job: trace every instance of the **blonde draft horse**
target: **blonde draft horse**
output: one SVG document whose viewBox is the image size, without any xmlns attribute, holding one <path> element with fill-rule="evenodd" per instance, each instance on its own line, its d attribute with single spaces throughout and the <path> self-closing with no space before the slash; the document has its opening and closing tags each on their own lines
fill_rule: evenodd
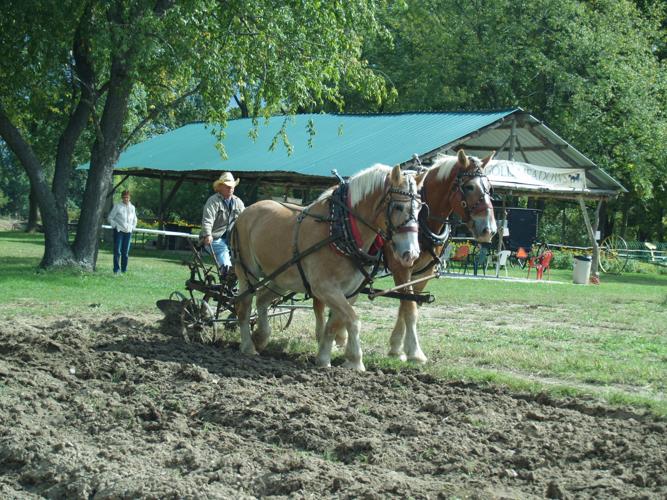
<svg viewBox="0 0 667 500">
<path fill-rule="evenodd" d="M 485 243 L 490 242 L 497 229 L 490 193 L 490 184 L 483 171 L 493 157 L 493 154 L 482 160 L 475 157 L 468 157 L 463 150 L 459 150 L 457 156 L 442 156 L 437 158 L 426 174 L 422 193 L 424 205 L 428 207 L 426 221 L 427 230 L 435 235 L 442 235 L 446 219 L 455 212 L 467 226 L 477 241 Z M 401 300 L 397 319 L 390 338 L 390 349 L 388 355 L 420 364 L 428 361 L 419 344 L 417 332 L 418 309 L 415 301 Z M 442 253 L 442 245 L 434 245 L 420 237 L 421 254 L 411 268 L 397 265 L 396 254 L 389 248 L 384 249 L 385 261 L 397 286 L 406 283 L 415 277 L 432 275 L 439 261 L 433 257 Z M 336 331 L 336 343 L 340 346 L 345 345 L 346 337 L 342 323 L 333 320 L 333 327 Z M 427 280 L 401 290 L 405 293 L 418 293 L 424 290 L 428 282 Z M 324 313 L 317 310 L 324 308 L 321 304 L 313 302 L 316 316 Z"/>
<path fill-rule="evenodd" d="M 239 280 L 239 300 L 236 305 L 241 337 L 240 352 L 252 356 L 266 347 L 271 331 L 267 315 L 268 304 L 276 297 L 290 291 L 303 293 L 309 289 L 314 298 L 331 309 L 349 334 L 345 355 L 344 367 L 365 371 L 359 339 L 360 320 L 348 300 L 364 281 L 364 274 L 351 258 L 340 253 L 330 245 L 323 246 L 310 253 L 307 252 L 330 237 L 329 215 L 335 188 L 330 188 L 300 213 L 272 200 L 259 201 L 242 212 L 237 220 L 232 238 L 235 270 Z M 349 213 L 357 222 L 357 242 L 360 249 L 367 251 L 379 234 L 385 234 L 391 242 L 392 254 L 396 256 L 396 267 L 410 267 L 419 255 L 417 218 L 421 203 L 419 196 L 423 175 L 413 176 L 404 174 L 398 166 L 375 165 L 350 178 L 348 182 Z M 335 331 L 328 327 L 324 332 L 323 318 L 319 318 L 316 327 L 318 339 L 318 365 L 331 367 L 331 354 Z M 267 286 L 254 287 L 263 277 L 270 276 L 293 259 L 295 263 L 273 277 Z M 256 331 L 252 334 L 249 323 L 254 294 L 258 318 Z"/>
</svg>

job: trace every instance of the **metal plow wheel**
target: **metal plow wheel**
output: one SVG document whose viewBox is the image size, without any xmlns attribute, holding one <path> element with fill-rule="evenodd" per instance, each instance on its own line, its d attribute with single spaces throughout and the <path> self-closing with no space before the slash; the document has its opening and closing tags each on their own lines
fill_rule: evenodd
<svg viewBox="0 0 667 500">
<path fill-rule="evenodd" d="M 217 324 L 215 321 L 215 312 L 211 306 L 206 302 L 200 299 L 185 299 L 181 313 L 181 318 L 182 334 L 187 342 L 214 343 L 217 338 Z"/>
<path fill-rule="evenodd" d="M 624 239 L 619 236 L 611 235 L 605 238 L 600 245 L 600 260 L 599 264 L 602 271 L 609 274 L 621 274 L 626 267 L 629 257 L 628 246 Z"/>
</svg>

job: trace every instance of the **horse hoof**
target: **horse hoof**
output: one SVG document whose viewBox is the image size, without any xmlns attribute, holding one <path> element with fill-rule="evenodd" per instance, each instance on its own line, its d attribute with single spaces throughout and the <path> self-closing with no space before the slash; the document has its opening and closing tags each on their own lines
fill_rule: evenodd
<svg viewBox="0 0 667 500">
<path fill-rule="evenodd" d="M 360 360 L 359 362 L 345 361 L 342 366 L 343 368 L 352 369 L 359 371 L 366 371 L 364 364 Z"/>
<path fill-rule="evenodd" d="M 241 353 L 247 356 L 254 356 L 258 355 L 258 353 L 253 344 L 249 346 L 241 346 L 240 349 Z"/>
<path fill-rule="evenodd" d="M 318 359 L 317 362 L 318 366 L 324 368 L 331 368 L 331 365 L 330 360 L 326 360 Z"/>
<path fill-rule="evenodd" d="M 410 357 L 406 359 L 411 363 L 422 365 L 426 363 L 427 362 L 427 358 L 425 355 L 421 354 L 421 355 L 410 356 Z"/>
<path fill-rule="evenodd" d="M 404 362 L 407 361 L 407 357 L 405 353 L 401 353 L 391 352 L 391 350 L 388 354 L 389 357 L 396 358 L 400 361 Z"/>
</svg>

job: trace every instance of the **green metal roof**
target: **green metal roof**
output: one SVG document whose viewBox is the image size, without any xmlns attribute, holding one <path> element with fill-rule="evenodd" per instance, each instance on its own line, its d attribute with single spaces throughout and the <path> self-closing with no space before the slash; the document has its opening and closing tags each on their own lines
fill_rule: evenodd
<svg viewBox="0 0 667 500">
<path fill-rule="evenodd" d="M 412 113 L 376 115 L 305 114 L 286 117 L 273 117 L 267 121 L 260 119 L 255 140 L 251 136 L 253 126 L 251 118 L 228 121 L 223 142 L 228 159 L 223 159 L 215 146 L 215 140 L 210 127 L 200 123 L 187 125 L 130 147 L 119 158 L 114 170 L 147 169 L 179 172 L 209 170 L 229 170 L 237 172 L 288 172 L 311 176 L 330 177 L 333 168 L 343 176 L 350 176 L 375 163 L 392 165 L 406 162 L 415 154 L 423 155 L 455 142 L 505 118 L 518 110 L 512 109 L 495 112 Z M 270 146 L 283 125 L 293 150 L 290 156 L 280 138 L 272 151 Z M 311 119 L 316 134 L 311 138 L 308 132 Z"/>
<path fill-rule="evenodd" d="M 242 179 L 272 184 L 295 183 L 304 186 L 327 186 L 331 181 L 331 170 L 336 169 L 341 176 L 348 177 L 376 163 L 411 165 L 415 153 L 428 165 L 438 154 L 454 154 L 457 147 L 463 147 L 468 154 L 483 157 L 496 150 L 495 160 L 517 161 L 544 167 L 585 169 L 586 188 L 575 192 L 570 190 L 561 192 L 556 188 L 529 189 L 521 182 L 505 188 L 516 193 L 521 192 L 548 191 L 555 195 L 612 196 L 624 190 L 623 186 L 539 120 L 520 108 L 491 112 L 439 112 L 349 115 L 325 114 L 309 114 L 262 119 L 255 128 L 251 119 L 230 120 L 224 131 L 223 144 L 228 158 L 223 159 L 217 148 L 212 128 L 202 123 L 190 124 L 134 145 L 121 154 L 113 172 L 121 174 L 208 182 L 217 176 L 219 171 L 229 170 Z M 293 150 L 290 155 L 280 136 L 282 130 Z"/>
</svg>

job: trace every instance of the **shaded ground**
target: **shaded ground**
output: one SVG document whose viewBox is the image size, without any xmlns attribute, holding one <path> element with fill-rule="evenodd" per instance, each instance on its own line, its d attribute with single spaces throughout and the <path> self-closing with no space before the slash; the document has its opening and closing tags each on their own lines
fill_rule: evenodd
<svg viewBox="0 0 667 500">
<path fill-rule="evenodd" d="M 258 497 L 415 498 L 462 497 L 545 498 L 667 498 L 667 425 L 653 417 L 577 400 L 560 400 L 438 380 L 418 373 L 352 372 L 338 368 L 323 370 L 314 367 L 310 358 L 291 358 L 277 351 L 252 360 L 240 355 L 236 345 L 217 347 L 189 344 L 159 329 L 156 317 L 93 318 L 89 316 L 49 322 L 26 320 L 0 323 L 0 498 L 92 498 L 183 497 L 242 498 Z"/>
</svg>

